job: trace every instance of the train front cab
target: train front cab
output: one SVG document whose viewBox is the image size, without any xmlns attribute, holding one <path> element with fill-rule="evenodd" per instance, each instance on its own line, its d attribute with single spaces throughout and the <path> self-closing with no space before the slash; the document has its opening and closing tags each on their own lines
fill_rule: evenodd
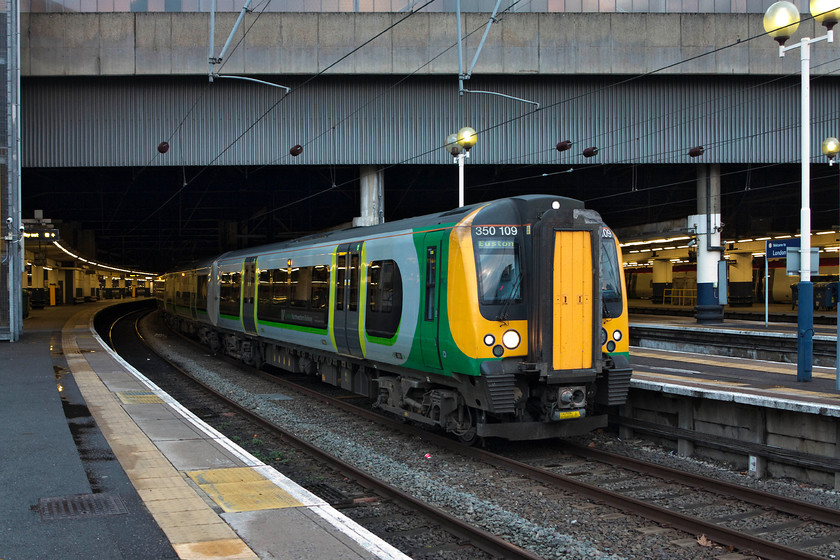
<svg viewBox="0 0 840 560">
<path fill-rule="evenodd" d="M 514 365 L 511 360 L 483 363 L 482 373 L 490 384 L 512 374 L 528 383 L 527 415 L 537 421 L 485 423 L 477 425 L 478 435 L 503 437 L 507 439 L 538 439 L 582 434 L 607 425 L 606 407 L 622 404 L 626 399 L 631 372 L 628 361 L 627 312 L 617 243 L 596 212 L 577 207 L 561 206 L 546 212 L 531 226 L 529 245 L 530 262 L 523 280 L 527 295 L 527 356 Z"/>
</svg>

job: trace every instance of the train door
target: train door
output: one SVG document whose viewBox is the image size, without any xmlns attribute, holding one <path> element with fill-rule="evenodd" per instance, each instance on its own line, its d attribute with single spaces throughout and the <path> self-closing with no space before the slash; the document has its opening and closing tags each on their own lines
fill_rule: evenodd
<svg viewBox="0 0 840 560">
<path fill-rule="evenodd" d="M 219 270 L 218 261 L 212 263 L 208 280 L 207 299 L 207 307 L 208 317 L 210 321 L 214 326 L 218 326 L 219 322 L 220 284 L 221 274 Z"/>
<path fill-rule="evenodd" d="M 440 356 L 439 339 L 440 276 L 441 240 L 444 232 L 427 233 L 424 237 L 424 286 L 422 298 L 423 304 L 423 318 L 420 328 L 420 344 L 424 364 L 428 367 L 438 369 L 442 368 Z"/>
<path fill-rule="evenodd" d="M 339 246 L 337 250 L 336 263 L 335 307 L 334 312 L 333 332 L 338 354 L 363 357 L 359 333 L 360 310 L 359 305 L 361 294 L 361 253 L 362 243 L 352 243 Z"/>
<path fill-rule="evenodd" d="M 198 276 L 194 273 L 190 273 L 188 278 L 189 286 L 189 290 L 190 302 L 189 300 L 190 316 L 194 321 L 197 317 L 197 304 Z"/>
<path fill-rule="evenodd" d="M 592 272 L 593 265 L 590 231 L 555 231 L 554 235 L 552 335 L 553 339 L 553 348 L 552 367 L 556 370 L 579 370 L 592 367 L 592 344 L 593 304 L 592 300 L 593 288 Z"/>
<path fill-rule="evenodd" d="M 256 275 L 257 257 L 247 257 L 243 265 L 242 288 L 241 303 L 242 301 L 241 315 L 244 331 L 249 334 L 257 334 L 255 310 L 256 282 Z"/>
</svg>

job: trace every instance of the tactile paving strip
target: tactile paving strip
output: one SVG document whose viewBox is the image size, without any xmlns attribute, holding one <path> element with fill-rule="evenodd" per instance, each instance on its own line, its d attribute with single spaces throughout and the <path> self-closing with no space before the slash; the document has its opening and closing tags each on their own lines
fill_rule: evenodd
<svg viewBox="0 0 840 560">
<path fill-rule="evenodd" d="M 124 391 L 115 393 L 123 404 L 162 404 L 164 401 L 154 393 L 150 391 Z"/>
<path fill-rule="evenodd" d="M 79 494 L 60 497 L 40 498 L 38 502 L 38 507 L 42 520 L 67 519 L 109 515 L 127 514 L 128 512 L 122 500 L 118 495 L 109 493 L 100 493 L 96 494 Z"/>
<path fill-rule="evenodd" d="M 193 471 L 186 473 L 202 490 L 226 512 L 236 512 L 295 507 L 301 507 L 303 504 L 279 487 L 250 468 L 246 467 Z"/>
</svg>

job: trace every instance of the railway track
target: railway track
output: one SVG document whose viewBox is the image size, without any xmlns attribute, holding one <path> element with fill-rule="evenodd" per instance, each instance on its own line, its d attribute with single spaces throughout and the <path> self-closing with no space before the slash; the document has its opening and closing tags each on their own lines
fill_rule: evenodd
<svg viewBox="0 0 840 560">
<path fill-rule="evenodd" d="M 448 438 L 429 433 L 425 430 L 385 418 L 376 413 L 323 394 L 313 389 L 279 379 L 278 383 L 344 410 L 351 410 L 368 419 L 385 423 L 393 429 L 420 436 L 449 451 L 460 453 L 473 459 L 518 473 L 556 488 L 585 496 L 594 501 L 694 535 L 702 535 L 711 541 L 770 560 L 813 560 L 836 557 L 840 552 L 840 510 L 829 508 L 686 472 L 575 444 L 564 442 L 557 456 L 570 454 L 607 465 L 606 479 L 591 483 L 582 480 L 592 471 L 575 469 L 575 477 L 557 472 L 568 460 L 549 460 L 542 458 L 539 465 L 523 462 L 479 448 L 465 446 Z M 697 491 L 708 492 L 730 501 L 725 507 L 738 511 L 740 502 L 750 504 L 746 516 L 742 510 L 730 520 L 745 518 L 766 510 L 774 511 L 786 518 L 777 524 L 779 531 L 801 527 L 808 523 L 820 523 L 830 528 L 826 535 L 803 543 L 807 548 L 835 544 L 835 556 L 812 554 L 806 550 L 771 540 L 773 531 L 762 531 L 758 534 L 731 528 L 721 524 L 728 517 L 723 514 L 711 519 L 654 504 L 645 499 L 632 497 L 631 492 L 609 489 L 606 485 L 622 476 L 614 469 L 624 469 L 648 478 L 646 483 L 635 477 L 637 487 L 651 484 L 648 477 L 654 477 L 663 482 L 653 483 L 653 488 L 667 488 L 671 494 L 681 493 L 687 497 Z M 580 463 L 571 462 L 571 466 L 579 467 Z"/>
<path fill-rule="evenodd" d="M 271 457 L 284 457 L 281 472 L 297 480 L 311 481 L 302 485 L 376 534 L 415 558 L 437 558 L 445 551 L 457 553 L 456 558 L 494 558 L 516 560 L 540 560 L 541 557 L 471 525 L 375 477 L 308 442 L 232 400 L 214 388 L 194 378 L 176 364 L 161 357 L 152 365 L 145 345 L 141 348 L 131 347 L 133 338 L 140 338 L 136 323 L 146 310 L 124 313 L 112 320 L 98 319 L 99 334 L 127 360 L 141 365 L 144 375 L 200 417 L 224 433 L 233 435 L 234 441 L 247 441 L 250 435 L 259 440 L 259 446 L 272 451 L 263 455 L 271 465 Z M 325 483 L 324 465 L 340 475 Z"/>
<path fill-rule="evenodd" d="M 617 509 L 630 515 L 643 517 L 665 527 L 678 529 L 702 541 L 718 543 L 729 549 L 770 559 L 808 559 L 831 558 L 840 553 L 837 543 L 840 538 L 840 512 L 830 509 L 691 474 L 605 453 L 595 449 L 575 447 L 566 442 L 553 454 L 546 455 L 544 445 L 539 457 L 521 461 L 509 456 L 477 448 L 468 448 L 448 438 L 438 436 L 424 429 L 394 421 L 377 413 L 349 403 L 347 398 L 335 398 L 324 395 L 321 390 L 332 387 L 320 385 L 318 391 L 264 372 L 258 372 L 263 378 L 326 404 L 330 409 L 339 410 L 385 426 L 389 432 L 397 432 L 419 439 L 449 453 L 523 477 L 541 484 L 551 492 L 561 492 Z M 742 522 L 765 514 L 774 519 L 759 528 L 738 527 Z M 714 505 L 716 514 L 710 517 L 699 514 L 704 500 Z M 812 538 L 790 538 L 790 532 L 804 532 L 806 527 Z M 655 505 L 662 500 L 662 491 L 669 495 L 670 507 Z M 714 493 L 712 498 L 697 499 L 697 492 Z M 653 491 L 654 497 L 645 496 L 644 490 Z"/>
</svg>

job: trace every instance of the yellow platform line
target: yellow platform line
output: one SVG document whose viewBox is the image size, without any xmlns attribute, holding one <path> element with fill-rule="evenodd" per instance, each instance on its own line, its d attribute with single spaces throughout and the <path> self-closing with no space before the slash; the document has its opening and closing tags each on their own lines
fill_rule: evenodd
<svg viewBox="0 0 840 560">
<path fill-rule="evenodd" d="M 655 382 L 665 380 L 669 380 L 678 383 L 689 383 L 693 386 L 699 385 L 713 387 L 731 387 L 735 388 L 752 387 L 750 384 L 737 382 L 733 382 L 692 377 L 672 375 L 643 371 L 634 371 L 633 374 L 638 379 L 646 379 Z M 755 388 L 755 390 L 762 392 L 771 392 L 780 395 L 800 395 L 812 398 L 832 399 L 840 401 L 840 394 L 819 392 L 781 386 L 767 387 Z"/>
<path fill-rule="evenodd" d="M 707 385 L 737 387 L 746 387 L 751 386 L 746 383 L 693 377 L 659 373 L 658 372 L 640 371 L 634 370 L 633 374 L 634 376 L 641 375 L 647 376 L 655 380 L 672 380 L 681 382 L 690 381 L 690 383 Z"/>
<path fill-rule="evenodd" d="M 117 396 L 108 389 L 94 371 L 80 350 L 76 340 L 77 334 L 89 335 L 87 330 L 83 333 L 74 332 L 76 319 L 83 311 L 70 318 L 62 329 L 62 348 L 69 367 L 94 419 L 141 498 L 181 559 L 188 560 L 221 559 L 258 560 L 258 557 L 196 492 L 128 415 Z"/>
<path fill-rule="evenodd" d="M 788 393 L 792 394 L 805 395 L 811 397 L 829 399 L 840 400 L 840 394 L 820 392 L 794 388 L 780 387 L 772 387 L 774 388 L 763 389 L 765 390 L 783 393 Z"/>
<path fill-rule="evenodd" d="M 736 358 L 703 358 L 695 357 L 688 353 L 679 353 L 681 362 L 694 364 L 707 365 L 722 367 L 727 367 L 752 371 L 756 371 L 756 367 L 755 362 L 749 363 Z M 777 364 L 761 361 L 760 371 L 764 372 L 795 376 L 797 375 L 796 364 Z M 653 351 L 637 350 L 631 349 L 630 353 L 631 357 L 636 356 L 647 358 L 665 359 L 673 355 L 673 353 L 665 350 L 659 351 Z M 832 373 L 823 373 L 816 370 L 821 366 L 816 366 L 811 376 L 823 379 L 835 379 L 836 374 Z"/>
<path fill-rule="evenodd" d="M 152 391 L 125 391 L 115 393 L 123 404 L 162 404 L 165 402 Z"/>
</svg>

